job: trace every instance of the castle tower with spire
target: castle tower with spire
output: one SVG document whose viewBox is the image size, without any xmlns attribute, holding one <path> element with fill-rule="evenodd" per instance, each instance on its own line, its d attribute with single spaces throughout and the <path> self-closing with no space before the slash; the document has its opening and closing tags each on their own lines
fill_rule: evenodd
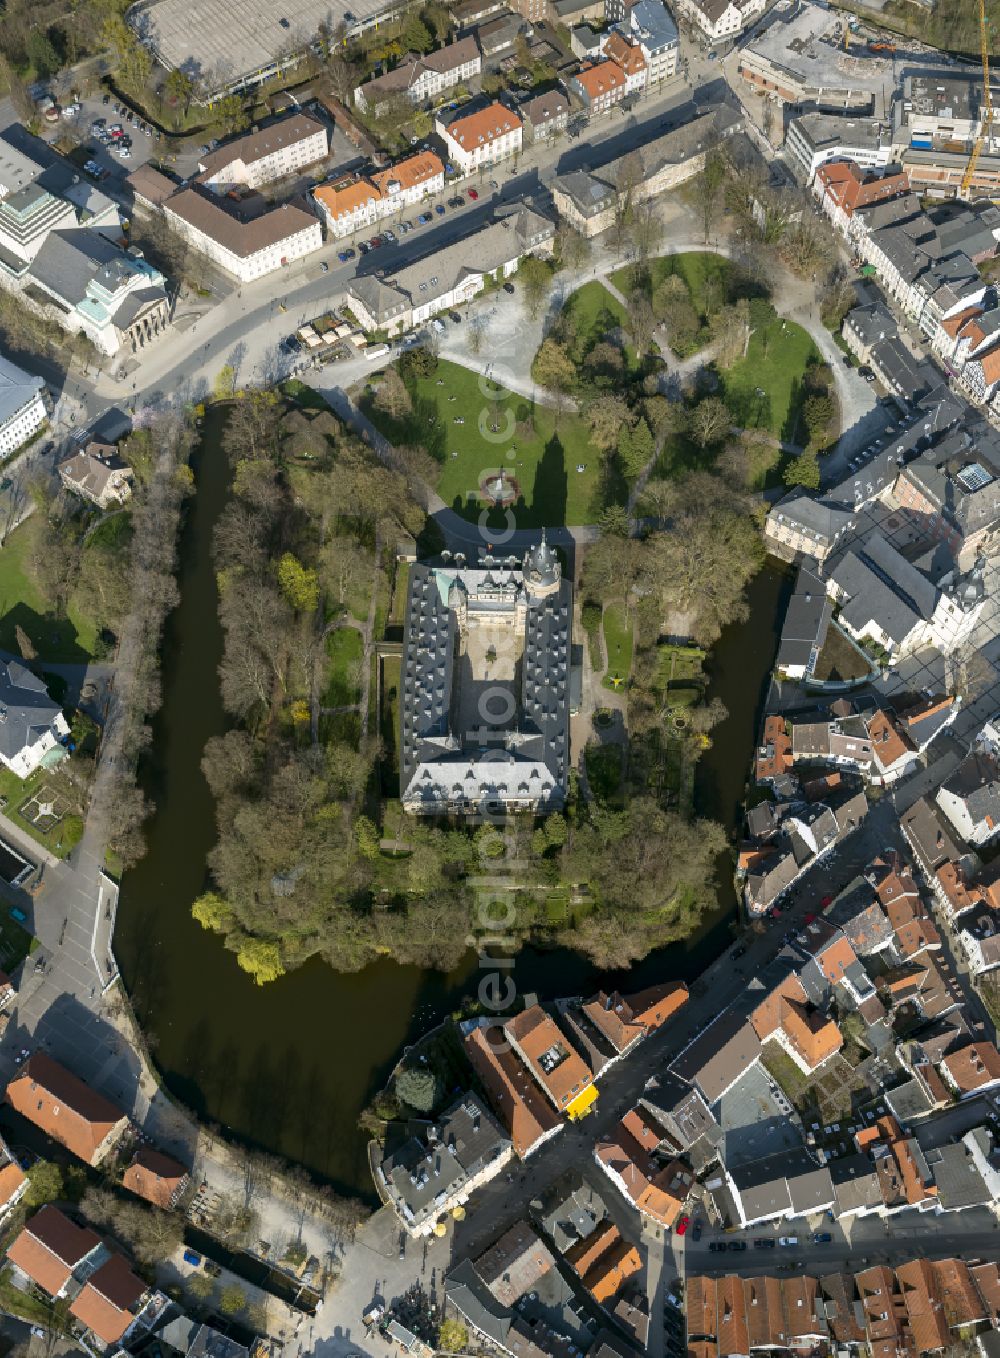
<svg viewBox="0 0 1000 1358">
<path fill-rule="evenodd" d="M 556 552 L 547 542 L 545 530 L 543 529 L 540 543 L 528 549 L 525 555 L 523 565 L 523 577 L 526 590 L 531 598 L 542 598 L 558 591 L 561 580 L 561 565 Z"/>
</svg>

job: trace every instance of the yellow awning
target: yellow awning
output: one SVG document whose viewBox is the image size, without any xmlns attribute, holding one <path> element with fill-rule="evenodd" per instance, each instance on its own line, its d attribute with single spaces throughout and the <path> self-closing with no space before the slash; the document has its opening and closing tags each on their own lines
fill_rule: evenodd
<svg viewBox="0 0 1000 1358">
<path fill-rule="evenodd" d="M 592 1083 L 573 1099 L 567 1107 L 566 1112 L 569 1119 L 576 1120 L 585 1116 L 591 1111 L 598 1098 L 597 1086 Z"/>
</svg>

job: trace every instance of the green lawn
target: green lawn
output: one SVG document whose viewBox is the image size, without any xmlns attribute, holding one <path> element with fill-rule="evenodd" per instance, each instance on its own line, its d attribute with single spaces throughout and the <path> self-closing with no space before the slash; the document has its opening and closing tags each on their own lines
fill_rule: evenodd
<svg viewBox="0 0 1000 1358">
<path fill-rule="evenodd" d="M 358 702 L 360 695 L 360 685 L 357 678 L 359 665 L 363 652 L 363 640 L 360 632 L 352 627 L 341 627 L 329 633 L 326 639 L 326 648 L 329 661 L 326 678 L 326 684 L 322 697 L 322 707 L 339 707 Z"/>
<path fill-rule="evenodd" d="M 22 626 L 37 650 L 39 659 L 52 662 L 81 662 L 93 658 L 97 652 L 97 633 L 94 621 L 71 606 L 67 619 L 56 619 L 47 614 L 45 603 L 30 574 L 27 560 L 30 544 L 29 525 L 23 525 L 8 537 L 0 552 L 0 648 L 17 653 L 16 625 Z"/>
<path fill-rule="evenodd" d="M 526 398 L 486 384 L 479 374 L 441 359 L 434 375 L 413 384 L 413 414 L 398 421 L 375 409 L 369 393 L 362 400 L 362 408 L 386 437 L 398 444 L 419 444 L 439 460 L 442 468 L 437 490 L 443 499 L 465 518 L 478 521 L 481 505 L 477 491 L 483 474 L 503 466 L 518 484 L 519 498 L 510 508 L 519 528 L 592 523 L 600 509 L 595 504 L 599 483 L 599 455 L 589 444 L 587 427 L 580 417 L 533 404 Z M 506 526 L 506 516 L 502 512 L 494 517 L 497 527 Z"/>
<path fill-rule="evenodd" d="M 723 397 L 733 416 L 734 423 L 740 427 L 765 429 L 784 441 L 806 443 L 807 437 L 804 428 L 799 429 L 801 408 L 804 401 L 803 376 L 812 363 L 821 363 L 821 357 L 810 336 L 803 328 L 772 313 L 764 324 L 756 324 L 750 339 L 747 357 L 720 374 Z"/>
<path fill-rule="evenodd" d="M 613 677 L 627 682 L 631 672 L 633 648 L 633 631 L 631 622 L 627 620 L 623 605 L 613 602 L 605 607 L 603 618 L 604 639 L 607 658 L 607 670 L 603 683 L 606 688 L 614 689 Z"/>
</svg>

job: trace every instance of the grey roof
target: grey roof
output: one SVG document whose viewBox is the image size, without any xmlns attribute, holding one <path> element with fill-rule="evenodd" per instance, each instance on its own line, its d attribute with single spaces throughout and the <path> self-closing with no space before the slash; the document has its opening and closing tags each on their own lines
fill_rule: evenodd
<svg viewBox="0 0 1000 1358">
<path fill-rule="evenodd" d="M 924 797 L 915 802 L 901 817 L 901 825 L 908 840 L 924 867 L 930 872 L 947 860 L 958 860 L 961 856 L 961 851 L 955 844 L 948 827 L 930 798 Z"/>
<path fill-rule="evenodd" d="M 496 1299 L 481 1278 L 471 1260 L 466 1257 L 450 1270 L 445 1279 L 445 1294 L 448 1300 L 472 1327 L 506 1349 L 513 1313 Z"/>
<path fill-rule="evenodd" d="M 604 181 L 582 170 L 574 170 L 565 174 L 557 176 L 553 186 L 570 198 L 579 213 L 585 217 L 596 215 L 610 207 L 615 199 L 615 192 L 612 186 Z"/>
<path fill-rule="evenodd" d="M 898 645 L 906 639 L 916 626 L 932 617 L 937 603 L 938 592 L 932 583 L 913 566 L 880 534 L 874 534 L 864 542 L 851 548 L 830 573 L 831 580 L 847 597 L 842 607 L 842 617 L 852 631 L 861 632 L 873 620 L 885 634 Z"/>
<path fill-rule="evenodd" d="M 423 1137 L 414 1136 L 384 1157 L 379 1167 L 380 1175 L 397 1209 L 410 1224 L 420 1224 L 440 1213 L 442 1204 L 456 1191 L 509 1148 L 510 1144 L 498 1124 L 474 1094 L 463 1094 L 439 1119 L 432 1134 L 429 1127 Z"/>
<path fill-rule="evenodd" d="M 722 1131 L 699 1090 L 670 1071 L 663 1071 L 648 1082 L 641 1098 L 656 1114 L 658 1119 L 669 1133 L 676 1138 L 681 1148 L 686 1150 L 701 1143 L 702 1151 L 717 1148 L 722 1139 Z"/>
<path fill-rule="evenodd" d="M 348 289 L 349 296 L 353 296 L 362 303 L 367 311 L 380 325 L 406 310 L 408 303 L 407 297 L 394 287 L 389 286 L 370 274 L 352 279 Z"/>
<path fill-rule="evenodd" d="M 852 524 L 854 516 L 854 505 L 829 497 L 817 499 L 804 490 L 793 490 L 779 502 L 771 511 L 776 517 L 793 523 L 805 536 L 813 538 L 819 546 L 828 546 L 833 542 L 837 535 Z"/>
<path fill-rule="evenodd" d="M 780 818 L 774 802 L 767 800 L 748 810 L 746 816 L 748 832 L 754 838 L 765 838 L 774 833 L 780 824 Z"/>
<path fill-rule="evenodd" d="M 742 1013 L 730 1008 L 712 1022 L 671 1064 L 670 1069 L 682 1078 L 698 1085 L 708 1105 L 716 1102 L 730 1085 L 761 1056 L 761 1044 L 755 1032 Z"/>
<path fill-rule="evenodd" d="M 876 900 L 871 886 L 866 879 L 858 879 L 854 890 L 849 889 L 841 894 L 824 914 L 831 923 L 839 926 L 852 945 L 856 953 L 862 956 L 878 951 L 892 942 L 894 931 L 880 903 Z"/>
<path fill-rule="evenodd" d="M 189 1358 L 247 1358 L 248 1352 L 247 1348 L 208 1325 L 203 1324 L 183 1314 L 175 1317 L 156 1332 L 158 1340 Z"/>
<path fill-rule="evenodd" d="M 569 115 L 569 97 L 559 89 L 553 89 L 536 95 L 519 106 L 518 111 L 533 127 L 542 127 L 557 124 Z"/>
<path fill-rule="evenodd" d="M 522 205 L 509 215 L 463 237 L 427 256 L 396 271 L 386 282 L 409 299 L 414 306 L 427 302 L 452 290 L 466 275 L 488 273 L 516 260 L 553 236 L 556 229 L 550 219 Z"/>
<path fill-rule="evenodd" d="M 935 226 L 938 238 L 945 250 L 960 249 L 974 259 L 978 254 L 995 251 L 1000 231 L 1000 214 L 993 204 L 984 202 L 981 206 L 956 203 L 936 208 L 928 213 Z"/>
<path fill-rule="evenodd" d="M 838 1214 L 867 1208 L 880 1207 L 883 1201 L 879 1180 L 873 1164 L 869 1157 L 859 1153 L 830 1160 L 828 1166 L 835 1193 Z"/>
<path fill-rule="evenodd" d="M 963 424 L 947 430 L 934 446 L 907 464 L 901 476 L 908 481 L 938 509 L 942 516 L 963 534 L 975 533 L 992 525 L 1000 514 L 1000 440 L 995 431 L 977 416 L 967 414 Z M 975 466 L 985 475 L 976 474 L 975 482 L 968 481 L 970 469 Z"/>
<path fill-rule="evenodd" d="M 54 294 L 74 306 L 80 303 L 87 294 L 88 284 L 94 279 L 113 294 L 123 283 L 137 272 L 136 265 L 123 251 L 98 233 L 82 228 L 52 231 L 29 266 L 28 275 Z"/>
<path fill-rule="evenodd" d="M 39 376 L 30 374 L 5 357 L 0 356 L 0 424 L 5 424 L 35 399 L 36 395 L 44 389 L 44 380 Z"/>
<path fill-rule="evenodd" d="M 942 379 L 938 369 L 926 359 L 915 357 L 898 336 L 891 336 L 878 342 L 872 347 L 869 361 L 872 368 L 886 387 L 896 396 L 915 401 L 928 394 Z"/>
<path fill-rule="evenodd" d="M 825 640 L 833 609 L 833 605 L 827 594 L 825 585 L 810 564 L 804 563 L 799 568 L 794 592 L 786 609 L 776 661 L 777 668 L 805 665 L 807 673 L 811 674 Z"/>
<path fill-rule="evenodd" d="M 35 744 L 41 735 L 50 728 L 61 712 L 61 708 L 48 694 L 44 682 L 19 661 L 0 662 L 0 753 L 10 761 L 27 747 Z"/>
<path fill-rule="evenodd" d="M 794 852 L 794 842 L 791 851 L 784 851 L 770 856 L 747 876 L 747 894 L 757 906 L 766 907 L 778 898 L 797 876 L 801 865 Z"/>
<path fill-rule="evenodd" d="M 678 44 L 679 38 L 677 27 L 668 9 L 658 0 L 638 0 L 632 6 L 625 23 L 620 26 L 624 31 L 628 26 L 633 34 L 655 55 Z"/>
<path fill-rule="evenodd" d="M 944 1210 L 954 1210 L 991 1203 L 991 1193 L 979 1171 L 968 1148 L 960 1141 L 927 1150 L 926 1161 L 938 1190 L 938 1201 Z"/>
<path fill-rule="evenodd" d="M 977 749 L 970 752 L 952 773 L 941 784 L 942 788 L 964 801 L 973 822 L 977 823 L 989 818 L 994 825 L 1000 824 L 1000 761 L 991 753 Z"/>
<path fill-rule="evenodd" d="M 829 1171 L 816 1163 L 804 1148 L 786 1150 L 730 1169 L 730 1175 L 740 1195 L 745 1219 L 751 1220 L 792 1210 L 797 1215 L 811 1213 L 826 1207 L 834 1201 L 834 1189 Z"/>
<path fill-rule="evenodd" d="M 898 327 L 895 317 L 883 302 L 877 301 L 871 304 L 857 307 L 848 312 L 844 320 L 844 328 L 854 332 L 866 348 L 880 341 L 896 336 L 898 332 Z"/>
<path fill-rule="evenodd" d="M 868 812 L 868 804 L 866 796 L 863 790 L 849 791 L 846 795 L 832 803 L 830 809 L 836 822 L 838 834 L 842 835 L 849 833 L 860 825 Z"/>
<path fill-rule="evenodd" d="M 931 1114 L 936 1106 L 923 1083 L 915 1077 L 883 1093 L 883 1097 L 890 1110 L 904 1128 Z"/>
</svg>

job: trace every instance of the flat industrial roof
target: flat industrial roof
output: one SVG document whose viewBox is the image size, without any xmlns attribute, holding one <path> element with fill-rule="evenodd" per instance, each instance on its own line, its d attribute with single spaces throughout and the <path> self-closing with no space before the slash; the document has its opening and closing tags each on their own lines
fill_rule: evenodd
<svg viewBox="0 0 1000 1358">
<path fill-rule="evenodd" d="M 141 0 L 128 11 L 128 22 L 166 67 L 182 69 L 194 79 L 203 81 L 210 92 L 232 87 L 244 80 L 252 82 L 267 68 L 309 45 L 323 23 L 333 30 L 342 21 L 354 26 L 391 7 L 394 0 L 284 0 L 280 7 L 267 0 Z"/>
</svg>

